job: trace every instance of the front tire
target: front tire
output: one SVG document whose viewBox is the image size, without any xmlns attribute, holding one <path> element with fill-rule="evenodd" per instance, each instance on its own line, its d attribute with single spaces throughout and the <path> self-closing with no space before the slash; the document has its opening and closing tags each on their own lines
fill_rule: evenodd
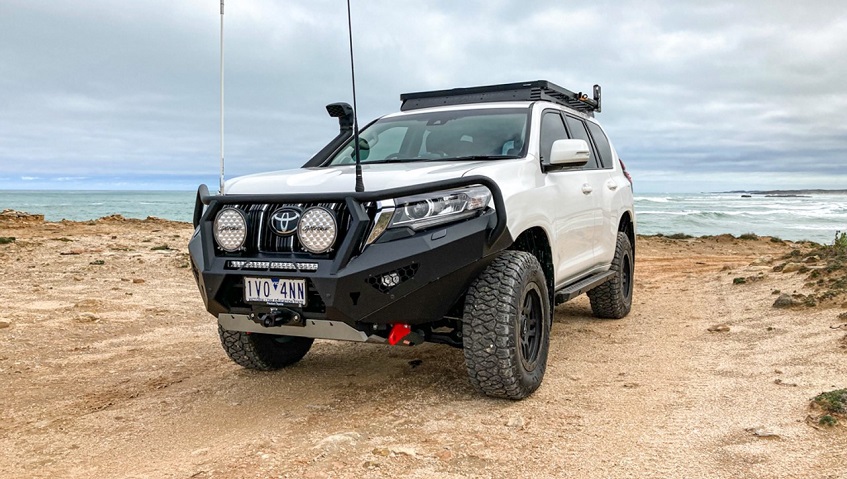
<svg viewBox="0 0 847 479">
<path fill-rule="evenodd" d="M 222 346 L 229 357 L 236 363 L 248 369 L 267 371 L 277 370 L 295 363 L 302 359 L 312 346 L 314 339 L 309 338 L 252 333 L 226 330 L 219 325 L 218 330 Z"/>
<path fill-rule="evenodd" d="M 616 273 L 610 280 L 587 292 L 593 313 L 597 318 L 612 319 L 619 319 L 628 315 L 631 309 L 634 275 L 634 256 L 631 243 L 627 235 L 618 231 L 615 255 L 610 269 Z"/>
<path fill-rule="evenodd" d="M 516 251 L 504 251 L 483 271 L 470 287 L 466 296 L 462 327 L 465 359 L 470 381 L 475 388 L 488 396 L 517 400 L 529 396 L 540 386 L 545 372 L 549 346 L 549 339 L 552 316 L 547 287 L 543 271 L 537 259 L 529 253 Z"/>
</svg>

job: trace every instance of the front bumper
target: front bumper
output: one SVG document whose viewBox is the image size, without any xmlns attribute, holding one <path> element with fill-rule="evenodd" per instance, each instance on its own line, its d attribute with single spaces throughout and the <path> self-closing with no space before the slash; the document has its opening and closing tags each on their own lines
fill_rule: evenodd
<svg viewBox="0 0 847 479">
<path fill-rule="evenodd" d="M 288 307 L 304 319 L 340 321 L 350 325 L 406 323 L 412 325 L 432 322 L 443 318 L 464 293 L 471 282 L 509 242 L 505 226 L 505 209 L 499 188 L 487 177 L 473 177 L 379 192 L 357 193 L 327 197 L 283 195 L 248 197 L 237 195 L 212 197 L 199 192 L 197 200 L 209 206 L 194 215 L 198 229 L 189 246 L 194 273 L 207 309 L 213 315 L 232 314 L 256 317 L 272 311 L 276 306 L 244 302 L 243 281 L 244 276 L 307 280 L 307 306 L 300 308 Z M 235 259 L 249 261 L 307 261 L 318 265 L 316 271 L 283 272 L 257 269 L 241 270 L 230 267 L 233 257 L 217 254 L 212 232 L 212 218 L 224 204 L 270 201 L 289 202 L 326 200 L 346 201 L 352 217 L 352 224 L 332 259 L 304 258 L 302 254 L 263 254 Z M 365 202 L 470 184 L 483 184 L 492 191 L 495 207 L 474 218 L 412 234 L 403 238 L 373 243 L 359 251 L 371 223 L 363 206 Z M 387 274 L 395 279 L 388 285 L 382 280 Z"/>
</svg>

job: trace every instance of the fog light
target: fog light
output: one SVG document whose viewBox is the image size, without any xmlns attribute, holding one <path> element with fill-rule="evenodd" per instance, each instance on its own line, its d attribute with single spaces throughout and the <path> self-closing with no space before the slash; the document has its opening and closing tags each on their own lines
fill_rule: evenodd
<svg viewBox="0 0 847 479">
<path fill-rule="evenodd" d="M 247 236 L 246 227 L 246 220 L 243 214 L 240 210 L 233 208 L 225 208 L 217 214 L 214 225 L 214 237 L 219 247 L 225 251 L 230 252 L 236 251 L 242 247 Z"/>
<path fill-rule="evenodd" d="M 331 249 L 337 237 L 337 226 L 335 216 L 328 210 L 321 207 L 313 207 L 306 210 L 302 215 L 298 227 L 297 234 L 302 246 L 308 251 L 315 254 L 325 253 Z"/>
</svg>

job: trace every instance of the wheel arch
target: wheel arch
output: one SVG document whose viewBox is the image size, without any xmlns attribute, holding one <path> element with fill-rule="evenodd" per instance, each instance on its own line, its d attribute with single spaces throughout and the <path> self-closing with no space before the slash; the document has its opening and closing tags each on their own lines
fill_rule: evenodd
<svg viewBox="0 0 847 479">
<path fill-rule="evenodd" d="M 523 231 L 512 244 L 508 249 L 530 253 L 539 261 L 545 276 L 548 293 L 550 297 L 550 304 L 553 305 L 554 292 L 555 286 L 555 271 L 550 240 L 545 230 L 539 226 L 535 226 Z"/>
<path fill-rule="evenodd" d="M 617 231 L 625 233 L 629 240 L 632 248 L 633 254 L 635 254 L 636 245 L 635 230 L 635 225 L 632 217 L 630 211 L 625 211 L 621 217 L 619 221 L 618 227 Z"/>
</svg>

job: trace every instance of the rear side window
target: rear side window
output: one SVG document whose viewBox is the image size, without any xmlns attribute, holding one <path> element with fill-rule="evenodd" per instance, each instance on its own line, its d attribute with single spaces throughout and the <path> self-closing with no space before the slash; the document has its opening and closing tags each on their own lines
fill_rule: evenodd
<svg viewBox="0 0 847 479">
<path fill-rule="evenodd" d="M 604 168 L 612 168 L 614 161 L 608 139 L 601 128 L 598 125 L 591 122 L 586 122 L 589 130 L 593 138 L 602 164 Z"/>
<path fill-rule="evenodd" d="M 573 139 L 580 139 L 584 140 L 588 143 L 590 154 L 589 160 L 584 167 L 586 169 L 599 169 L 597 156 L 594 150 L 590 137 L 583 121 L 566 115 L 566 123 Z"/>
</svg>

